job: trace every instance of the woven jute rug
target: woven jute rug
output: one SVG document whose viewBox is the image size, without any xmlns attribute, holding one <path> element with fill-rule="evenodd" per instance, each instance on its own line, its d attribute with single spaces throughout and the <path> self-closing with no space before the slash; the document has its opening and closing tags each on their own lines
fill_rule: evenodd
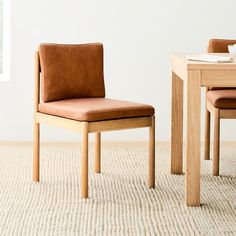
<svg viewBox="0 0 236 236">
<path fill-rule="evenodd" d="M 33 183 L 31 179 L 32 159 L 32 145 L 16 146 L 0 145 L 0 235 L 83 235 L 196 235 L 236 235 L 236 146 L 222 146 L 221 151 L 221 177 L 212 177 L 212 161 L 201 161 L 201 207 L 195 208 L 186 208 L 184 201 L 184 176 L 171 175 L 169 170 L 170 158 L 170 149 L 166 147 L 157 147 L 156 170 L 156 189 L 148 189 L 146 185 L 148 154 L 148 148 L 144 145 L 121 145 L 117 144 L 104 146 L 102 150 L 102 174 L 93 173 L 93 150 L 91 145 L 90 151 L 89 182 L 89 200 L 80 200 L 80 146 L 70 145 L 46 145 L 41 148 L 41 183 Z"/>
</svg>

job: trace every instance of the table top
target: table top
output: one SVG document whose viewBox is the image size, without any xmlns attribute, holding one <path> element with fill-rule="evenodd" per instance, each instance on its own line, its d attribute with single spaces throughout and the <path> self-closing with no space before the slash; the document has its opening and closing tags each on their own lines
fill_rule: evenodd
<svg viewBox="0 0 236 236">
<path fill-rule="evenodd" d="M 236 57 L 234 57 L 228 53 L 211 53 L 211 55 L 225 56 L 229 56 L 233 57 L 233 62 L 223 63 L 202 62 L 198 61 L 191 61 L 186 58 L 187 55 L 199 55 L 201 54 L 196 54 L 186 53 L 184 54 L 173 54 L 172 57 L 172 63 L 177 63 L 183 67 L 187 69 L 219 69 L 236 70 Z M 207 54 L 205 53 L 204 53 L 202 54 Z"/>
</svg>

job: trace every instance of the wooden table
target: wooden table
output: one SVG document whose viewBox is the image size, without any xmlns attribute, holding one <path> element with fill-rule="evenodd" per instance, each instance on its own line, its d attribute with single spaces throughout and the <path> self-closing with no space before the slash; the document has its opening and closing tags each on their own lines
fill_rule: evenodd
<svg viewBox="0 0 236 236">
<path fill-rule="evenodd" d="M 189 61 L 186 59 L 186 55 L 182 54 L 172 56 L 172 121 L 171 130 L 171 174 L 182 174 L 183 172 L 182 150 L 183 142 L 183 86 L 187 91 L 187 128 L 186 157 L 185 190 L 186 194 L 185 197 L 187 206 L 200 206 L 200 128 L 201 106 L 201 87 L 236 87 L 236 60 L 232 63 L 212 63 Z M 229 54 L 220 54 L 224 56 Z"/>
</svg>

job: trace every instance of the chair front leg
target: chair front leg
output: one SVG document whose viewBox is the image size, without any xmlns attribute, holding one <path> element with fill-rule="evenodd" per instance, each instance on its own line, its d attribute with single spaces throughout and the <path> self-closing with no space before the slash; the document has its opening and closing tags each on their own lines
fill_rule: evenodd
<svg viewBox="0 0 236 236">
<path fill-rule="evenodd" d="M 82 139 L 81 156 L 81 198 L 88 198 L 88 122 L 82 122 Z"/>
<path fill-rule="evenodd" d="M 39 161 L 40 155 L 40 124 L 35 122 L 34 125 L 34 136 L 33 153 L 33 181 L 34 181 L 38 182 L 39 180 L 40 163 L 40 159 Z"/>
<path fill-rule="evenodd" d="M 155 186 L 155 116 L 152 116 L 151 119 L 151 125 L 149 129 L 149 166 L 148 183 L 148 187 L 150 188 L 154 188 Z"/>
<path fill-rule="evenodd" d="M 214 145 L 213 162 L 213 175 L 215 176 L 219 175 L 219 159 L 220 141 L 220 109 L 215 109 L 214 114 Z"/>
<path fill-rule="evenodd" d="M 95 157 L 94 170 L 96 173 L 100 173 L 101 171 L 101 134 L 102 133 L 98 132 L 96 133 L 95 134 Z"/>
</svg>

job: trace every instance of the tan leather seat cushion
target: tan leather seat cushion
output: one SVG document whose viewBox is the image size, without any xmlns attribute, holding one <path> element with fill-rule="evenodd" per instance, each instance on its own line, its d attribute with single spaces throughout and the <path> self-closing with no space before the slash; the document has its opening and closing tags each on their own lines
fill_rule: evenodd
<svg viewBox="0 0 236 236">
<path fill-rule="evenodd" d="M 226 90 L 215 90 L 207 92 L 207 98 L 208 100 L 214 107 L 224 109 L 236 109 L 236 89 L 228 89 Z"/>
<path fill-rule="evenodd" d="M 81 121 L 97 121 L 114 119 L 135 117 L 150 116 L 154 114 L 154 109 L 152 106 L 143 104 L 125 101 L 116 100 L 104 98 L 83 98 L 81 99 L 69 99 L 63 100 L 44 103 L 39 103 L 39 111 L 43 113 L 57 116 L 71 119 Z"/>
<path fill-rule="evenodd" d="M 69 45 L 63 44 L 41 44 L 39 48 L 40 62 L 41 72 L 42 70 L 41 88 L 42 100 L 46 102 L 64 99 L 92 97 L 105 97 L 105 91 L 103 73 L 103 45 L 99 43 L 92 43 L 88 44 Z"/>
</svg>

